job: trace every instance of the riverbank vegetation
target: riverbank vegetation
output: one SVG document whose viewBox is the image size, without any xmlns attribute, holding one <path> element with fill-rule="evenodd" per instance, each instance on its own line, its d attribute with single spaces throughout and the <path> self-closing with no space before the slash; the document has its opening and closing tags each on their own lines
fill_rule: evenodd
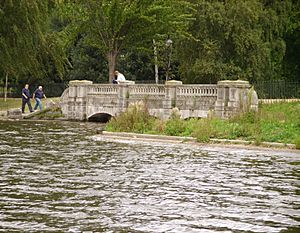
<svg viewBox="0 0 300 233">
<path fill-rule="evenodd" d="M 300 102 L 286 103 L 262 104 L 257 112 L 249 112 L 241 114 L 226 120 L 219 119 L 213 116 L 205 119 L 189 119 L 185 120 L 181 119 L 176 109 L 169 120 L 163 121 L 149 115 L 146 107 L 142 104 L 138 104 L 130 106 L 127 111 L 117 117 L 112 119 L 107 125 L 106 130 L 111 131 L 129 132 L 151 134 L 157 134 L 177 136 L 191 136 L 196 137 L 199 142 L 208 142 L 210 138 L 227 139 L 239 139 L 253 141 L 257 144 L 265 142 L 295 143 L 298 148 L 300 148 Z"/>
</svg>

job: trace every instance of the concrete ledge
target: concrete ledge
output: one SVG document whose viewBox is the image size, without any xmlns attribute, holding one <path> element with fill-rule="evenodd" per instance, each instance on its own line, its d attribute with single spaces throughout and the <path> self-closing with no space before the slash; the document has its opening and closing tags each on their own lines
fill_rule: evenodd
<svg viewBox="0 0 300 233">
<path fill-rule="evenodd" d="M 103 131 L 102 134 L 106 136 L 120 137 L 133 138 L 147 139 L 160 140 L 176 141 L 185 142 L 196 142 L 196 139 L 192 137 L 183 137 L 175 136 L 161 135 L 143 134 L 132 133 L 122 132 L 113 132 Z"/>
<path fill-rule="evenodd" d="M 151 140 L 180 143 L 198 143 L 195 137 L 184 137 L 174 136 L 160 135 L 142 134 L 122 132 L 114 132 L 102 131 L 102 135 L 106 137 L 108 137 L 116 139 L 138 139 L 147 141 Z M 264 142 L 258 143 L 254 141 L 239 140 L 223 139 L 210 139 L 209 144 L 213 143 L 214 144 L 221 144 L 225 145 L 234 146 L 232 145 L 246 146 L 265 148 L 289 149 L 291 149 L 295 150 L 297 145 L 293 144 L 280 143 L 270 142 Z M 198 144 L 202 144 L 204 143 L 200 143 Z"/>
<path fill-rule="evenodd" d="M 92 81 L 86 80 L 72 80 L 70 81 L 69 82 L 70 87 L 71 86 L 84 85 L 91 85 L 94 83 Z"/>
<path fill-rule="evenodd" d="M 251 86 L 248 81 L 242 80 L 221 80 L 223 81 L 218 81 L 218 86 L 227 87 L 249 87 L 247 88 L 251 87 Z"/>
<path fill-rule="evenodd" d="M 170 81 L 166 81 L 165 84 L 165 85 L 169 86 L 173 86 L 182 85 L 182 81 L 172 80 L 168 80 Z"/>
<path fill-rule="evenodd" d="M 135 83 L 135 81 L 125 80 L 123 81 L 119 81 L 119 84 L 122 85 L 134 85 Z"/>
</svg>

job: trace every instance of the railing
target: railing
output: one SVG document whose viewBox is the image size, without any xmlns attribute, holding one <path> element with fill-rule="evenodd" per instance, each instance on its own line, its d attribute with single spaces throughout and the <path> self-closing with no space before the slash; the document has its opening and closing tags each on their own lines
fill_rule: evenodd
<svg viewBox="0 0 300 233">
<path fill-rule="evenodd" d="M 107 95 L 114 94 L 118 94 L 118 85 L 110 84 L 94 84 L 90 86 L 88 90 L 88 94 L 103 94 Z"/>
<path fill-rule="evenodd" d="M 296 102 L 300 102 L 300 99 L 259 99 L 259 103 L 266 104 L 281 103 L 285 103 Z"/>
<path fill-rule="evenodd" d="M 300 98 L 300 81 L 279 80 L 270 80 L 266 81 L 260 81 L 256 83 L 253 83 L 254 88 L 257 93 L 259 98 L 262 99 L 287 99 Z"/>
<path fill-rule="evenodd" d="M 211 96 L 216 97 L 217 95 L 217 85 L 186 85 L 182 86 L 178 86 L 177 88 L 178 90 L 177 92 L 177 96 Z"/>
<path fill-rule="evenodd" d="M 165 86 L 163 85 L 131 85 L 133 86 L 129 86 L 129 93 L 132 95 L 165 95 Z"/>
</svg>

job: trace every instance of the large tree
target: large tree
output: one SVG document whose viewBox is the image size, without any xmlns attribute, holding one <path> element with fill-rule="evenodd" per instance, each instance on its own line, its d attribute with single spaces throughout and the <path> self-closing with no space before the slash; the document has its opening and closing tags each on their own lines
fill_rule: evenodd
<svg viewBox="0 0 300 233">
<path fill-rule="evenodd" d="M 109 82 L 113 77 L 113 72 L 116 68 L 116 62 L 120 52 L 124 49 L 146 47 L 151 48 L 153 39 L 160 35 L 184 35 L 189 17 L 189 6 L 186 1 L 182 0 L 81 0 L 82 19 L 84 20 L 82 33 L 86 33 L 86 40 L 88 44 L 100 49 L 107 59 L 109 68 Z"/>
</svg>

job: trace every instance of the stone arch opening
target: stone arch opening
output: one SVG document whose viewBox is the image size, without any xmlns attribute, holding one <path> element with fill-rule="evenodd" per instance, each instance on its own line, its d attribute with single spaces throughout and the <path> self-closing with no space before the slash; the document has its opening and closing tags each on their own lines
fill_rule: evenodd
<svg viewBox="0 0 300 233">
<path fill-rule="evenodd" d="M 107 113 L 96 113 L 94 114 L 89 117 L 88 116 L 88 121 L 92 122 L 107 123 L 112 117 L 113 116 Z"/>
</svg>

